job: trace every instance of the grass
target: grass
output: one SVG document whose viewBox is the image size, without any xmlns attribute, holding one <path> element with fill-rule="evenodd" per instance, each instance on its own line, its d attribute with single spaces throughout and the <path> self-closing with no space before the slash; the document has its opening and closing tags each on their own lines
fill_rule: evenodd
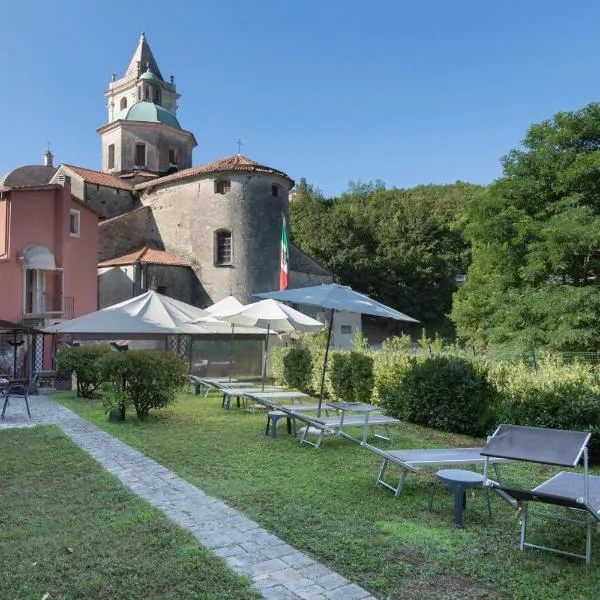
<svg viewBox="0 0 600 600">
<path fill-rule="evenodd" d="M 536 599 L 597 600 L 600 581 L 598 555 L 590 568 L 580 561 L 534 550 L 519 551 L 516 546 L 519 527 L 518 517 L 508 505 L 492 495 L 493 521 L 488 518 L 483 491 L 478 490 L 468 499 L 464 531 L 452 528 L 452 494 L 439 485 L 433 511 L 427 511 L 433 469 L 409 476 L 401 498 L 373 485 L 379 464 L 377 456 L 340 437 L 327 437 L 320 451 L 300 444 L 281 427 L 276 441 L 264 436 L 265 415 L 221 409 L 220 398 L 181 395 L 175 405 L 151 416 L 144 423 L 132 418 L 120 423 L 108 423 L 99 400 L 79 400 L 64 392 L 57 399 L 90 421 L 168 467 L 192 483 L 237 508 L 279 536 L 383 599 Z M 480 441 L 402 423 L 393 433 L 393 447 L 414 448 L 472 445 Z M 539 519 L 532 521 L 532 536 L 537 543 L 550 544 L 557 539 L 582 552 L 584 529 L 566 530 L 562 526 Z M 526 486 L 555 472 L 548 468 L 521 464 L 502 466 L 505 480 Z"/>
<path fill-rule="evenodd" d="M 199 546 L 195 539 L 125 488 L 54 426 L 0 431 L 0 552 L 2 568 L 0 579 L 0 596 L 3 600 L 78 599 L 110 600 L 252 599 L 261 597 L 251 590 L 247 581 L 237 576 L 220 560 Z"/>
</svg>

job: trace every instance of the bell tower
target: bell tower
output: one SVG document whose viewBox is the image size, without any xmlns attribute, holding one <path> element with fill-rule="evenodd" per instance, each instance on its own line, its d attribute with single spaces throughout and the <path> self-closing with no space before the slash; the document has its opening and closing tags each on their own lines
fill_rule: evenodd
<svg viewBox="0 0 600 600">
<path fill-rule="evenodd" d="M 181 128 L 176 115 L 180 96 L 176 90 L 174 76 L 170 77 L 168 82 L 164 80 L 144 33 L 142 33 L 132 57 L 123 76 L 119 80 L 114 73 L 106 93 L 108 113 L 108 123 L 97 130 L 102 140 L 102 171 L 135 177 L 136 172 L 159 176 L 179 170 L 191 167 L 193 148 L 197 145 L 193 134 Z"/>
</svg>

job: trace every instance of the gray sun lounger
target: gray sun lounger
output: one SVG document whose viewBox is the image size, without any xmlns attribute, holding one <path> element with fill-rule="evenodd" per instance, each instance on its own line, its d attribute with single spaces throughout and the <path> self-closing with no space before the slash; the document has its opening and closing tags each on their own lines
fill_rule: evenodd
<svg viewBox="0 0 600 600">
<path fill-rule="evenodd" d="M 383 415 L 371 414 L 367 422 L 364 416 L 347 416 L 318 417 L 306 414 L 301 410 L 296 410 L 293 405 L 283 406 L 280 405 L 277 409 L 292 415 L 295 421 L 299 421 L 305 424 L 304 430 L 301 437 L 300 442 L 311 445 L 316 448 L 319 448 L 325 436 L 329 434 L 339 434 L 354 442 L 361 443 L 361 440 L 347 433 L 344 429 L 347 426 L 364 428 L 366 424 L 367 428 L 379 427 L 383 427 L 388 434 L 387 429 L 388 425 L 394 425 L 400 423 L 399 419 Z M 386 436 L 374 434 L 377 438 L 389 441 L 389 434 Z M 312 434 L 316 435 L 316 439 L 314 442 L 308 438 Z"/>
<path fill-rule="evenodd" d="M 600 476 L 590 475 L 588 469 L 588 444 L 591 436 L 590 432 L 584 432 L 501 424 L 481 452 L 491 461 L 494 457 L 569 468 L 574 468 L 583 462 L 583 472 L 561 471 L 530 490 L 517 487 L 511 487 L 488 479 L 486 484 L 511 499 L 513 503 L 521 509 L 521 531 L 519 548 L 523 551 L 525 547 L 535 548 L 586 560 L 586 565 L 591 562 L 593 529 L 600 521 Z M 535 515 L 557 521 L 575 524 L 586 528 L 585 553 L 580 554 L 550 546 L 531 543 L 527 541 L 527 531 L 528 517 Z M 568 509 L 573 517 L 567 517 L 549 510 L 540 514 L 529 509 L 529 503 L 540 503 Z M 544 528 L 539 528 L 536 532 L 538 536 L 542 534 Z M 486 464 L 485 475 L 489 470 Z"/>
<path fill-rule="evenodd" d="M 376 485 L 380 485 L 392 491 L 397 496 L 402 493 L 407 474 L 417 472 L 420 467 L 424 467 L 440 465 L 458 466 L 463 465 L 485 465 L 486 457 L 481 454 L 482 447 L 464 448 L 430 449 L 398 450 L 384 450 L 368 444 L 361 444 L 366 448 L 382 457 L 383 461 L 378 473 Z M 401 468 L 401 472 L 398 484 L 395 486 L 385 481 L 384 477 L 390 465 Z M 495 466 L 499 462 L 503 462 L 503 459 L 495 459 L 490 462 Z"/>
</svg>

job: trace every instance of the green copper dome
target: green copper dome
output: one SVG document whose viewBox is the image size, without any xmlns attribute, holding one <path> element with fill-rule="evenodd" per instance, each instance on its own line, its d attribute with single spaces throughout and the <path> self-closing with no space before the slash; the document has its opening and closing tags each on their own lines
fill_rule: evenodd
<svg viewBox="0 0 600 600">
<path fill-rule="evenodd" d="M 160 123 L 179 129 L 182 129 L 175 115 L 159 105 L 146 101 L 140 101 L 121 111 L 117 116 L 117 120 L 136 121 Z"/>
<path fill-rule="evenodd" d="M 149 80 L 160 81 L 160 78 L 154 73 L 150 70 L 149 69 L 141 75 L 139 79 L 142 80 Z"/>
</svg>

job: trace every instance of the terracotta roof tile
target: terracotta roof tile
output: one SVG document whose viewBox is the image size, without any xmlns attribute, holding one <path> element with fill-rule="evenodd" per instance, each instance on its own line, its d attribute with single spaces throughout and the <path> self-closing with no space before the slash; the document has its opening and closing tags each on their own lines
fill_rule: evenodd
<svg viewBox="0 0 600 600">
<path fill-rule="evenodd" d="M 66 168 L 83 178 L 86 182 L 103 186 L 122 189 L 129 191 L 133 190 L 132 186 L 123 181 L 119 178 L 110 174 L 71 165 L 67 164 L 63 164 Z"/>
<path fill-rule="evenodd" d="M 136 185 L 134 189 L 146 189 L 167 183 L 180 180 L 200 174 L 224 172 L 255 172 L 278 175 L 289 180 L 292 187 L 295 182 L 285 173 L 276 169 L 262 165 L 253 160 L 238 154 L 184 170 L 147 182 Z"/>
<path fill-rule="evenodd" d="M 156 249 L 149 244 L 145 244 L 144 246 L 136 250 L 115 258 L 103 261 L 97 266 L 102 267 L 125 265 L 129 265 L 138 262 L 154 264 L 177 266 L 190 266 L 189 262 L 180 259 L 165 251 Z"/>
</svg>

